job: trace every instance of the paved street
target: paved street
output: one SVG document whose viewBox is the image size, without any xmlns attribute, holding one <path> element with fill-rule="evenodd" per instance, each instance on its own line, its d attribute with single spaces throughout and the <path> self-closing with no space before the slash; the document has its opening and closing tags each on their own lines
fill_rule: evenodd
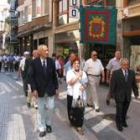
<svg viewBox="0 0 140 140">
<path fill-rule="evenodd" d="M 132 101 L 129 109 L 127 122 L 128 122 L 129 127 L 125 128 L 123 132 L 118 132 L 115 125 L 114 121 L 115 117 L 115 104 L 112 100 L 110 106 L 105 105 L 105 100 L 108 88 L 104 86 L 100 86 L 99 90 L 100 102 L 100 107 L 101 111 L 97 114 L 92 108 L 86 108 L 85 117 L 84 127 L 85 131 L 85 135 L 81 136 L 76 132 L 74 128 L 70 127 L 67 117 L 66 106 L 66 84 L 64 81 L 62 85 L 61 84 L 59 89 L 60 93 L 60 97 L 56 102 L 56 104 L 53 127 L 53 133 L 47 135 L 43 138 L 38 138 L 36 119 L 36 110 L 32 108 L 28 109 L 26 105 L 26 99 L 23 93 L 22 88 L 22 83 L 21 79 L 17 80 L 15 79 L 17 75 L 16 73 L 0 73 L 0 140 L 139 140 L 140 134 L 139 132 L 140 128 L 140 118 L 139 120 L 140 113 L 139 109 L 140 105 L 140 100 L 134 100 Z"/>
</svg>

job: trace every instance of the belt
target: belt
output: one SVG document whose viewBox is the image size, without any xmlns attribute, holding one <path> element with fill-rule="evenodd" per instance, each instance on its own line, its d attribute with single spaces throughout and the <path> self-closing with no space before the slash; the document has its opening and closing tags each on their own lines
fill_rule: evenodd
<svg viewBox="0 0 140 140">
<path fill-rule="evenodd" d="M 90 76 L 100 77 L 100 75 L 96 75 L 88 74 Z"/>
</svg>

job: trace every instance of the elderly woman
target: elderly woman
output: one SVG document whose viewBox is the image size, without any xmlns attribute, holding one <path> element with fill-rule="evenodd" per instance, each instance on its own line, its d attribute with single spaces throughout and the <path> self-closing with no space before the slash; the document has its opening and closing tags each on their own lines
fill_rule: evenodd
<svg viewBox="0 0 140 140">
<path fill-rule="evenodd" d="M 80 70 L 80 60 L 77 58 L 76 58 L 72 61 L 71 66 L 72 64 L 72 69 L 67 72 L 66 79 L 68 85 L 67 88 L 67 107 L 68 115 L 71 125 L 73 125 L 76 129 L 79 134 L 84 135 L 83 129 L 82 129 L 84 117 L 84 107 L 86 103 L 86 93 L 85 91 L 87 82 L 88 82 L 87 76 L 85 72 Z M 83 105 L 81 106 L 77 106 L 76 103 L 74 105 L 74 101 L 76 101 L 78 100 L 76 99 L 81 99 L 83 101 Z"/>
</svg>

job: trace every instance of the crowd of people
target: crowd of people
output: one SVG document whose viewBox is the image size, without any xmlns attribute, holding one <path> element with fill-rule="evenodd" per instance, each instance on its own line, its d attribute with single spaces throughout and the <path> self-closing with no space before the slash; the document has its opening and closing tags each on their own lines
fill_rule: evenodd
<svg viewBox="0 0 140 140">
<path fill-rule="evenodd" d="M 62 84 L 62 78 L 66 79 L 67 87 L 67 108 L 68 118 L 71 125 L 75 127 L 76 130 L 79 134 L 84 135 L 84 131 L 82 128 L 84 120 L 84 115 L 85 107 L 89 107 L 94 108 L 96 112 L 100 111 L 99 97 L 98 93 L 98 89 L 100 81 L 109 83 L 109 91 L 107 95 L 106 102 L 108 106 L 110 103 L 110 99 L 113 98 L 116 103 L 116 125 L 118 130 L 122 132 L 123 127 L 127 127 L 126 117 L 129 106 L 131 99 L 131 94 L 133 89 L 135 97 L 138 98 L 138 89 L 135 78 L 135 73 L 129 69 L 129 61 L 125 58 L 121 58 L 121 52 L 116 50 L 114 58 L 111 59 L 106 66 L 107 72 L 106 74 L 102 63 L 100 59 L 98 59 L 98 55 L 97 51 L 91 51 L 91 57 L 86 61 L 82 59 L 82 61 L 79 59 L 77 54 L 71 53 L 66 62 L 62 56 L 54 54 L 49 58 L 49 51 L 47 45 L 40 45 L 37 50 L 34 50 L 32 54 L 32 58 L 30 57 L 30 53 L 26 51 L 22 59 L 20 57 L 16 57 L 12 55 L 6 57 L 5 61 L 4 56 L 0 56 L 0 65 L 8 59 L 9 68 L 15 66 L 18 61 L 19 72 L 21 73 L 23 81 L 23 88 L 24 92 L 27 97 L 27 105 L 29 108 L 33 105 L 38 111 L 38 127 L 40 132 L 38 136 L 43 137 L 48 133 L 52 133 L 52 128 L 53 116 L 55 104 L 55 98 L 59 96 L 58 90 L 59 84 Z"/>
<path fill-rule="evenodd" d="M 1 55 L 3 54 L 0 54 L 0 73 L 2 69 L 3 68 L 5 72 L 11 71 L 9 72 L 18 71 L 20 60 L 22 59 L 21 56 L 16 54 L 14 56 L 11 52 L 11 54 L 4 53 L 6 54 Z"/>
</svg>

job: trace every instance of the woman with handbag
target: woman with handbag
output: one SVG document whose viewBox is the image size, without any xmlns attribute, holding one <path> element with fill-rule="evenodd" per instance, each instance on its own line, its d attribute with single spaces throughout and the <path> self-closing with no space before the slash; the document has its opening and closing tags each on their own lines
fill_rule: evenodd
<svg viewBox="0 0 140 140">
<path fill-rule="evenodd" d="M 66 79 L 68 85 L 67 88 L 67 105 L 68 117 L 70 121 L 71 125 L 73 125 L 76 129 L 79 134 L 84 135 L 83 129 L 82 129 L 84 118 L 84 111 L 86 103 L 86 85 L 88 81 L 87 76 L 85 72 L 80 70 L 80 60 L 77 58 L 76 58 L 72 61 L 71 66 L 72 64 L 72 69 L 67 72 Z"/>
</svg>

